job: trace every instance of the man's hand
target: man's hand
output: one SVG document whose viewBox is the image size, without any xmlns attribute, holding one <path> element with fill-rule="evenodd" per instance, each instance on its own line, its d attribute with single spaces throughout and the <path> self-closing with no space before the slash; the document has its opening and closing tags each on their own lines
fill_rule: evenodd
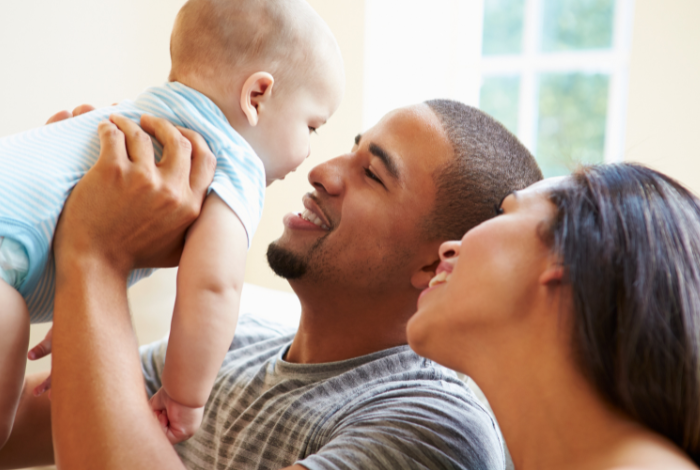
<svg viewBox="0 0 700 470">
<path fill-rule="evenodd" d="M 201 423 L 203 415 L 203 407 L 193 408 L 178 403 L 170 398 L 170 397 L 162 386 L 153 396 L 149 402 L 162 429 L 171 444 L 175 444 L 188 439 L 194 435 Z"/>
<path fill-rule="evenodd" d="M 100 124 L 101 155 L 95 165 L 76 186 L 64 207 L 54 240 L 58 276 L 65 261 L 76 262 L 89 259 L 114 269 L 125 277 L 130 270 L 139 266 L 176 266 L 182 249 L 185 230 L 199 215 L 206 191 L 213 178 L 215 159 L 202 137 L 190 130 L 175 127 L 165 120 L 146 115 L 141 118 L 141 128 L 126 117 L 113 115 L 110 120 Z M 163 157 L 159 163 L 155 162 L 151 139 L 146 132 L 154 135 L 164 146 Z"/>
<path fill-rule="evenodd" d="M 50 117 L 46 123 L 47 125 L 67 119 L 72 117 L 76 117 L 82 114 L 95 110 L 95 106 L 84 104 L 75 108 L 72 112 L 66 111 L 61 111 L 57 113 Z"/>
<path fill-rule="evenodd" d="M 35 346 L 29 350 L 27 356 L 29 360 L 38 360 L 51 354 L 52 346 L 52 329 L 50 329 L 43 340 Z M 72 112 L 66 111 L 60 111 L 49 118 L 46 123 L 47 125 L 84 114 L 95 109 L 92 105 L 84 104 L 75 108 Z M 50 389 L 51 385 L 51 374 L 43 382 L 33 389 L 33 396 L 39 396 Z"/>
</svg>

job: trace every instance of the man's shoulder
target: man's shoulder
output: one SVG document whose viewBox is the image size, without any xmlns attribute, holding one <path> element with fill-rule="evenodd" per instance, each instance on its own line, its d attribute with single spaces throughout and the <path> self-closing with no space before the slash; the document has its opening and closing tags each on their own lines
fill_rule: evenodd
<svg viewBox="0 0 700 470">
<path fill-rule="evenodd" d="M 347 404 L 348 410 L 364 408 L 370 402 L 416 403 L 425 404 L 434 401 L 439 408 L 444 406 L 458 408 L 460 412 L 474 412 L 481 416 L 488 416 L 485 408 L 465 382 L 460 379 L 455 372 L 418 355 L 407 346 L 402 346 L 385 351 L 384 355 L 360 365 L 349 371 L 334 378 L 353 390 L 351 397 Z"/>
<path fill-rule="evenodd" d="M 310 442 L 308 459 L 302 462 L 310 469 L 326 468 L 338 459 L 357 458 L 357 454 L 350 451 L 356 446 L 371 458 L 371 462 L 387 461 L 375 468 L 391 468 L 397 462 L 404 462 L 406 468 L 413 468 L 419 462 L 427 468 L 502 468 L 504 459 L 502 445 L 496 423 L 471 390 L 454 372 L 416 354 L 406 346 L 388 350 L 389 354 L 363 364 L 319 385 L 314 403 L 318 404 L 320 396 L 326 395 L 334 401 L 334 408 Z"/>
<path fill-rule="evenodd" d="M 231 351 L 254 345 L 272 340 L 279 340 L 280 344 L 290 341 L 293 337 L 296 331 L 295 327 L 286 326 L 258 316 L 250 315 L 241 315 L 237 326 L 234 339 L 229 349 Z"/>
</svg>

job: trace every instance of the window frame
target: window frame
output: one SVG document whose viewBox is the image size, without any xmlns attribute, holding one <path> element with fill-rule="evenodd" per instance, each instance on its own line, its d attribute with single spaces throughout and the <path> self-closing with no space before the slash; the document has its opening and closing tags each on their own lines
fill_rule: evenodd
<svg viewBox="0 0 700 470">
<path fill-rule="evenodd" d="M 557 52 L 544 52 L 540 50 L 542 27 L 543 0 L 524 0 L 524 6 L 522 52 L 516 55 L 482 55 L 480 65 L 482 79 L 503 76 L 520 76 L 517 136 L 533 154 L 537 154 L 539 85 L 538 76 L 543 73 L 568 73 L 605 74 L 609 76 L 608 103 L 606 118 L 605 141 L 603 160 L 607 162 L 621 161 L 623 157 L 630 53 L 634 0 L 615 0 L 614 11 L 612 47 L 606 50 L 592 50 Z"/>
</svg>

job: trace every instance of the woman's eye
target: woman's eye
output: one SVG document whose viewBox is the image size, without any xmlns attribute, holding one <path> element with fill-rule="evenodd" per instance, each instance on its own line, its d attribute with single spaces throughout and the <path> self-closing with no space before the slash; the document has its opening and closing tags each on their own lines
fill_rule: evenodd
<svg viewBox="0 0 700 470">
<path fill-rule="evenodd" d="M 383 182 L 368 168 L 366 168 L 365 171 L 366 176 L 374 180 L 383 185 Z"/>
<path fill-rule="evenodd" d="M 505 212 L 504 211 L 502 207 L 502 205 L 494 205 L 494 209 L 495 213 L 496 216 L 501 215 Z"/>
</svg>

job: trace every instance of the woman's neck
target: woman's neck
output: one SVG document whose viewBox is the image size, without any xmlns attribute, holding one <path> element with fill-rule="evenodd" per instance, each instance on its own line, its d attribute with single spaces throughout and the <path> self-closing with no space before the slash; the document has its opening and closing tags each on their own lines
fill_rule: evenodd
<svg viewBox="0 0 700 470">
<path fill-rule="evenodd" d="M 558 341 L 550 341 L 539 334 L 529 340 L 522 330 L 506 342 L 500 342 L 498 350 L 493 349 L 480 357 L 489 357 L 488 364 L 481 364 L 471 376 L 483 390 L 496 416 L 512 456 L 517 470 L 576 468 L 601 468 L 601 458 L 615 454 L 615 449 L 630 436 L 640 432 L 641 427 L 606 402 L 578 370 L 569 354 Z"/>
</svg>

